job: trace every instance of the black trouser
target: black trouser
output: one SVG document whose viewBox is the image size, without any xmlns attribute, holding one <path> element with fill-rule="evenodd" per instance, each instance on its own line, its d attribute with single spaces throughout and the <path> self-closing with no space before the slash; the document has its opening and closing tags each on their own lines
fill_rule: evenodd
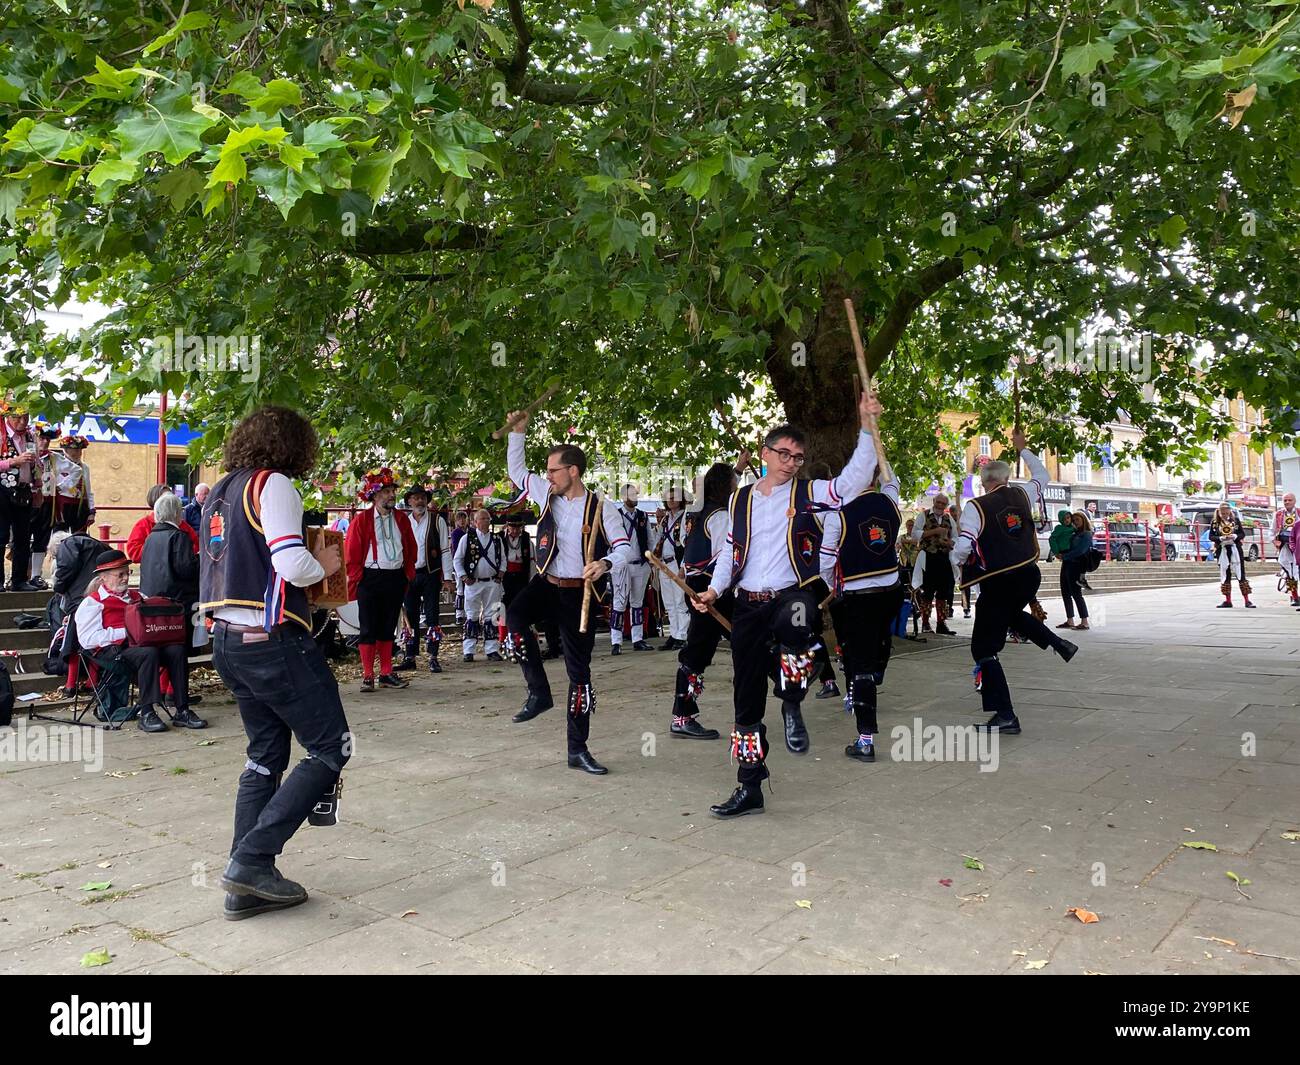
<svg viewBox="0 0 1300 1065">
<path fill-rule="evenodd" d="M 901 608 L 904 596 L 902 584 L 896 583 L 888 588 L 846 592 L 832 604 L 831 611 L 843 658 L 843 665 L 859 734 L 874 734 L 878 731 L 877 712 L 877 685 L 882 681 L 892 649 L 891 628 Z"/>
<path fill-rule="evenodd" d="M 79 498 L 59 497 L 59 518 L 54 524 L 54 529 L 60 531 L 78 531 L 86 527 L 89 520 L 89 500 L 83 497 Z"/>
<path fill-rule="evenodd" d="M 415 576 L 406 589 L 402 605 L 412 632 L 413 639 L 402 652 L 409 659 L 414 659 L 420 645 L 421 626 L 430 633 L 439 623 L 440 596 L 442 585 L 441 570 L 435 573 L 424 569 L 417 569 Z"/>
<path fill-rule="evenodd" d="M 569 680 L 567 727 L 568 753 L 572 755 L 586 751 L 590 728 L 590 717 L 595 705 L 591 685 L 590 663 L 598 617 L 596 602 L 592 599 L 587 633 L 579 632 L 581 610 L 584 594 L 584 587 L 562 587 L 554 585 L 539 573 L 513 599 L 506 612 L 508 638 L 512 644 L 520 645 L 521 666 L 530 697 L 553 703 L 553 698 L 532 625 L 550 618 L 556 626 Z"/>
<path fill-rule="evenodd" d="M 311 633 L 295 624 L 278 625 L 265 639 L 230 631 L 219 621 L 214 628 L 214 664 L 224 683 L 234 693 L 248 740 L 246 765 L 240 779 L 236 802 L 231 857 L 244 864 L 269 867 L 321 797 L 333 788 L 351 752 L 350 734 L 335 679 Z M 308 753 L 281 787 L 280 781 L 289 761 L 291 736 Z"/>
<path fill-rule="evenodd" d="M 108 667 L 114 658 L 126 663 L 135 671 L 139 696 L 138 703 L 143 707 L 150 707 L 162 702 L 160 683 L 160 668 L 167 667 L 177 710 L 188 708 L 188 671 L 185 646 L 181 644 L 170 644 L 163 646 L 129 646 L 115 645 L 112 649 L 97 650 L 91 654 L 92 661 Z"/>
<path fill-rule="evenodd" d="M 392 642 L 407 585 L 404 569 L 366 568 L 358 587 L 359 644 Z"/>
<path fill-rule="evenodd" d="M 818 608 L 814 597 L 805 590 L 789 587 L 773 600 L 750 601 L 743 592 L 737 592 L 733 614 L 731 639 L 734 676 L 735 731 L 743 735 L 758 733 L 757 760 L 738 759 L 737 780 L 743 784 L 756 784 L 769 775 L 764 764 L 768 750 L 763 720 L 766 704 L 766 687 L 772 664 L 772 645 L 776 644 L 780 677 L 780 656 L 784 654 L 807 655 L 814 639 L 814 618 Z M 783 701 L 801 702 L 806 692 L 806 682 L 785 682 L 781 695 Z"/>
<path fill-rule="evenodd" d="M 54 498 L 35 495 L 33 500 L 41 505 L 32 507 L 30 527 L 31 550 L 32 554 L 41 554 L 47 551 L 52 532 Z"/>
<path fill-rule="evenodd" d="M 1067 619 L 1073 619 L 1076 604 L 1081 619 L 1087 619 L 1089 614 L 1080 584 L 1080 579 L 1083 573 L 1082 566 L 1078 560 L 1061 560 L 1060 567 L 1060 588 Z"/>
<path fill-rule="evenodd" d="M 1010 690 L 998 656 L 1005 646 L 1008 629 L 1043 649 L 1060 647 L 1062 640 L 1023 608 L 1036 596 L 1041 580 L 1038 564 L 1034 563 L 1007 572 L 988 577 L 980 582 L 980 595 L 976 601 L 970 653 L 981 671 L 981 693 L 985 711 L 1006 715 L 1013 713 Z"/>
<path fill-rule="evenodd" d="M 14 489 L 0 486 L 0 584 L 2 584 L 4 569 L 3 556 L 5 548 L 12 541 L 12 582 L 16 584 L 29 581 L 32 508 L 30 502 L 30 488 Z"/>
<path fill-rule="evenodd" d="M 814 626 L 814 632 L 818 639 L 818 645 L 815 653 L 819 668 L 818 681 L 823 684 L 835 682 L 836 676 L 830 650 L 824 637 L 825 631 L 825 619 L 823 611 L 819 609 L 815 611 Z M 818 594 L 819 600 L 825 598 L 823 591 L 829 591 L 818 586 Z"/>
<path fill-rule="evenodd" d="M 503 589 L 503 605 L 508 608 L 513 601 L 528 585 L 530 578 L 526 572 L 508 572 L 502 573 Z"/>
<path fill-rule="evenodd" d="M 709 612 L 702 613 L 689 606 L 690 614 L 685 644 L 679 652 L 673 710 L 675 716 L 690 717 L 698 714 L 697 698 L 703 687 L 703 674 L 713 661 L 719 642 L 728 635 L 725 629 Z M 729 590 L 713 604 L 715 609 L 729 621 L 733 616 L 735 599 Z M 710 579 L 708 574 L 686 577 L 687 585 L 697 593 L 707 590 Z"/>
</svg>

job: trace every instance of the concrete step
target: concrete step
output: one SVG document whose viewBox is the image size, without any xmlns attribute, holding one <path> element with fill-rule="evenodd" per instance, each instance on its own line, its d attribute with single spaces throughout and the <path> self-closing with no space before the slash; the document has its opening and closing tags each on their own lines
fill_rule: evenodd
<svg viewBox="0 0 1300 1065">
<path fill-rule="evenodd" d="M 43 613 L 48 600 L 53 593 L 47 590 L 32 592 L 0 592 L 0 613 L 10 611 L 25 610 L 29 612 Z"/>
</svg>

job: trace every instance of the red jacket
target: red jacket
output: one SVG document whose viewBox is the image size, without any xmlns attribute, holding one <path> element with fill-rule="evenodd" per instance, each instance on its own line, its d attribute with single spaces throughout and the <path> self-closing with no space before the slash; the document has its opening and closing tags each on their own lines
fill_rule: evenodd
<svg viewBox="0 0 1300 1065">
<path fill-rule="evenodd" d="M 374 513 L 372 507 L 358 512 L 348 526 L 345 542 L 345 555 L 348 583 L 348 596 L 350 601 L 354 600 L 368 560 L 377 557 L 377 547 L 374 529 Z M 393 515 L 400 538 L 403 555 L 403 568 L 408 582 L 414 579 L 417 547 L 409 518 L 403 510 L 393 510 Z"/>
<path fill-rule="evenodd" d="M 123 550 L 129 559 L 135 563 L 141 563 L 145 541 L 154 528 L 155 522 L 154 514 L 150 512 L 140 519 L 131 530 Z M 197 532 L 186 522 L 182 519 L 179 523 L 179 528 L 188 534 L 196 552 L 199 553 L 199 541 Z"/>
</svg>

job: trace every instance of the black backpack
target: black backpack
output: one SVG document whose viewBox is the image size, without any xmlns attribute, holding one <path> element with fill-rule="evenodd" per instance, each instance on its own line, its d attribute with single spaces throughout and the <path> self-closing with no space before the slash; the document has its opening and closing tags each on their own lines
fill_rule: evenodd
<svg viewBox="0 0 1300 1065">
<path fill-rule="evenodd" d="M 1085 572 L 1092 572 L 1097 570 L 1103 558 L 1103 552 L 1093 547 L 1084 558 L 1084 568 Z"/>
<path fill-rule="evenodd" d="M 15 694 L 7 667 L 0 662 L 0 727 L 11 725 L 15 699 Z"/>
</svg>

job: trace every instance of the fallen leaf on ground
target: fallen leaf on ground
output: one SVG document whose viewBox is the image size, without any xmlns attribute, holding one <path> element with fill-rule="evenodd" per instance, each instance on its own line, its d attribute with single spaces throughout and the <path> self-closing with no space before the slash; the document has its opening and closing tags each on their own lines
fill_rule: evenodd
<svg viewBox="0 0 1300 1065">
<path fill-rule="evenodd" d="M 371 860 L 367 857 L 362 857 L 347 855 L 342 856 L 346 859 L 355 860 Z"/>
<path fill-rule="evenodd" d="M 951 887 L 953 882 L 951 879 L 943 878 L 938 881 L 941 885 L 947 887 Z"/>
<path fill-rule="evenodd" d="M 101 966 L 107 964 L 111 961 L 111 956 L 105 948 L 101 948 L 87 953 L 82 956 L 80 963 L 83 967 L 90 967 Z"/>
<path fill-rule="evenodd" d="M 1248 885 L 1252 882 L 1249 879 L 1240 877 L 1239 875 L 1231 871 L 1226 871 L 1225 874 L 1228 878 L 1241 885 Z"/>
<path fill-rule="evenodd" d="M 1190 833 L 1194 833 L 1195 829 L 1188 827 L 1184 826 L 1183 831 Z"/>
<path fill-rule="evenodd" d="M 1237 945 L 1236 941 L 1212 936 L 1197 936 L 1193 938 L 1201 940 L 1213 942 L 1232 947 L 1238 946 Z"/>
<path fill-rule="evenodd" d="M 812 902 L 809 900 L 796 900 L 796 906 L 805 909 L 812 909 Z"/>
<path fill-rule="evenodd" d="M 1040 960 L 1026 961 L 1024 968 L 1027 970 L 1039 970 L 1043 968 L 1049 963 L 1046 959 Z"/>
<path fill-rule="evenodd" d="M 1086 970 L 1083 971 L 1084 975 L 1092 976 L 1099 975 L 1108 975 L 1100 971 Z"/>
<path fill-rule="evenodd" d="M 1281 838 L 1290 841 L 1300 841 L 1300 830 L 1291 830 L 1282 833 Z"/>
<path fill-rule="evenodd" d="M 205 747 L 215 745 L 216 741 L 210 739 L 206 739 L 196 743 L 196 746 L 201 747 Z"/>
<path fill-rule="evenodd" d="M 90 882 L 82 886 L 81 891 L 103 891 L 111 888 L 111 881 L 103 882 Z"/>
<path fill-rule="evenodd" d="M 991 895 L 987 892 L 982 893 L 975 893 L 957 896 L 959 901 L 979 901 L 981 902 L 987 900 Z"/>
<path fill-rule="evenodd" d="M 407 910 L 399 916 L 402 918 L 418 915 L 418 911 L 412 910 Z"/>
<path fill-rule="evenodd" d="M 1095 923 L 1099 923 L 1099 918 L 1096 913 L 1080 907 L 1071 907 L 1066 912 L 1077 917 L 1080 922 L 1086 924 Z"/>
<path fill-rule="evenodd" d="M 111 867 L 113 863 L 110 861 L 104 861 L 97 864 L 97 868 L 106 869 Z"/>
<path fill-rule="evenodd" d="M 963 854 L 964 864 L 965 868 L 980 871 L 984 871 L 984 866 L 981 860 L 973 856 Z"/>
<path fill-rule="evenodd" d="M 1204 841 L 1185 841 L 1180 845 L 1185 848 L 1213 851 L 1217 852 L 1217 845 Z"/>
<path fill-rule="evenodd" d="M 1027 957 L 1027 952 L 1023 951 L 1016 950 L 1011 952 L 1013 956 L 1022 957 Z"/>
</svg>

